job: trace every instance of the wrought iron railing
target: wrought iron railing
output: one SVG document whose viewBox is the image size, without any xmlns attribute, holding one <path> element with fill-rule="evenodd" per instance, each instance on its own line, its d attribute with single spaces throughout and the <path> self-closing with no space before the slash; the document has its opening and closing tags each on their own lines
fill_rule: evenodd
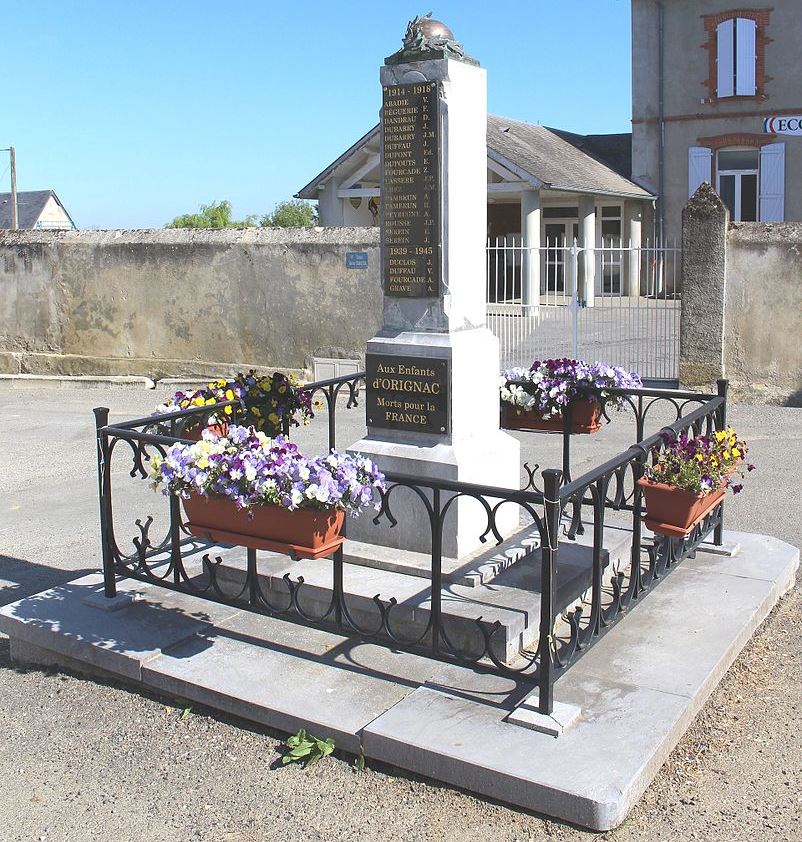
<svg viewBox="0 0 802 842">
<path fill-rule="evenodd" d="M 309 610 L 303 576 L 282 575 L 280 585 L 260 574 L 256 548 L 247 548 L 247 564 L 238 577 L 222 576 L 222 556 L 211 557 L 213 548 L 189 533 L 178 498 L 169 496 L 166 529 L 156 536 L 153 517 L 139 518 L 128 550 L 118 538 L 114 515 L 112 461 L 118 446 L 131 449 L 130 478 L 147 478 L 146 463 L 155 452 L 163 455 L 176 441 L 187 441 L 185 431 L 230 405 L 234 422 L 246 411 L 239 400 L 110 424 L 108 408 L 95 408 L 100 512 L 100 529 L 105 595 L 115 597 L 118 575 L 252 611 L 291 618 L 298 623 L 336 629 L 342 633 L 447 660 L 518 676 L 537 685 L 541 712 L 552 712 L 554 680 L 625 614 L 628 607 L 650 589 L 715 530 L 715 540 L 720 543 L 724 505 L 719 505 L 686 539 L 642 538 L 641 491 L 636 481 L 664 446 L 660 432 L 640 441 L 610 461 L 574 480 L 570 479 L 570 436 L 564 436 L 564 470 L 542 470 L 542 487 L 537 488 L 533 469 L 524 489 L 509 489 L 390 473 L 374 523 L 398 523 L 392 502 L 400 487 L 416 497 L 428 516 L 431 538 L 427 623 L 413 635 L 402 633 L 397 617 L 402 605 L 393 595 L 376 595 L 372 622 L 365 622 L 351 607 L 345 585 L 342 547 L 333 553 L 331 599 L 318 611 Z M 497 637 L 502 624 L 474 618 L 471 645 L 457 642 L 443 616 L 443 532 L 445 520 L 458 498 L 475 499 L 486 518 L 477 528 L 482 540 L 503 541 L 496 516 L 502 507 L 516 506 L 530 521 L 540 541 L 524 550 L 517 563 L 540 564 L 538 641 L 510 664 L 499 652 Z M 667 401 L 676 409 L 677 421 L 660 431 L 700 433 L 723 427 L 726 422 L 726 383 L 720 383 L 718 396 L 660 390 L 620 390 L 620 395 L 634 411 L 639 440 L 654 401 Z M 590 585 L 566 606 L 556 600 L 560 538 L 572 541 L 583 528 L 592 528 Z M 328 409 L 328 446 L 337 446 L 337 412 L 358 407 L 359 385 L 364 382 L 364 373 L 310 383 L 307 388 L 323 398 Z M 627 566 L 612 570 L 605 563 L 603 541 L 606 513 L 613 510 L 625 513 L 631 524 L 630 558 Z"/>
</svg>

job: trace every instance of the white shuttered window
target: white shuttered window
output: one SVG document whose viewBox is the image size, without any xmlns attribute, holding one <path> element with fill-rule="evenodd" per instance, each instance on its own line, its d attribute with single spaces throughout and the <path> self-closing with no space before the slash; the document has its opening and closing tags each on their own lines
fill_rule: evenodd
<svg viewBox="0 0 802 842">
<path fill-rule="evenodd" d="M 688 195 L 690 199 L 703 182 L 711 183 L 712 173 L 712 150 L 705 147 L 690 147 L 688 153 Z"/>
<path fill-rule="evenodd" d="M 773 143 L 760 147 L 760 173 L 759 220 L 765 222 L 775 222 L 784 221 L 784 183 L 785 179 L 784 164 L 785 143 Z"/>
</svg>

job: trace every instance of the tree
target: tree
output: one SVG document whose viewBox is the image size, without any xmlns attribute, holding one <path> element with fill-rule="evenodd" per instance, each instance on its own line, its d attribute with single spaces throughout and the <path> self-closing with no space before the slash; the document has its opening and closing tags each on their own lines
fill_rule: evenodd
<svg viewBox="0 0 802 842">
<path fill-rule="evenodd" d="M 256 215 L 251 215 L 240 221 L 235 221 L 231 219 L 232 207 L 230 201 L 224 200 L 206 205 L 201 205 L 199 213 L 181 215 L 174 218 L 172 222 L 164 227 L 169 228 L 216 229 L 225 228 L 244 228 L 256 226 Z"/>
<path fill-rule="evenodd" d="M 317 208 L 302 200 L 296 199 L 277 203 L 272 214 L 267 214 L 263 216 L 260 223 L 262 227 L 314 227 L 317 223 Z"/>
</svg>

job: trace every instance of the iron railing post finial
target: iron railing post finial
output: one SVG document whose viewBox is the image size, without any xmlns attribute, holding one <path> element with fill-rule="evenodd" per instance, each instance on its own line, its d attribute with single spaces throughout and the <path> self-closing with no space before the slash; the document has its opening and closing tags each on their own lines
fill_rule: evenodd
<svg viewBox="0 0 802 842">
<path fill-rule="evenodd" d="M 95 417 L 98 484 L 99 500 L 101 552 L 104 586 L 104 593 L 107 598 L 114 598 L 116 594 L 116 584 L 113 559 L 109 542 L 109 519 L 110 513 L 108 479 L 110 470 L 108 454 L 108 439 L 103 429 L 108 423 L 110 409 L 106 407 L 97 407 L 92 410 Z"/>
<path fill-rule="evenodd" d="M 553 712 L 553 642 L 552 638 L 555 621 L 554 605 L 555 599 L 556 566 L 561 507 L 560 490 L 562 483 L 562 471 L 555 469 L 547 469 L 542 472 L 544 493 L 544 533 L 542 537 L 540 621 L 539 627 L 538 700 L 538 709 L 541 714 L 548 715 Z"/>
</svg>

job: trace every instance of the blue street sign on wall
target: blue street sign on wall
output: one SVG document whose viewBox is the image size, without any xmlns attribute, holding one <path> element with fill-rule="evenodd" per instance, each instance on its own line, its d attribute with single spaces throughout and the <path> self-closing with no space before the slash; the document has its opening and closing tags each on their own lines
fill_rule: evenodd
<svg viewBox="0 0 802 842">
<path fill-rule="evenodd" d="M 368 252 L 346 252 L 346 264 L 347 268 L 368 268 Z"/>
</svg>

